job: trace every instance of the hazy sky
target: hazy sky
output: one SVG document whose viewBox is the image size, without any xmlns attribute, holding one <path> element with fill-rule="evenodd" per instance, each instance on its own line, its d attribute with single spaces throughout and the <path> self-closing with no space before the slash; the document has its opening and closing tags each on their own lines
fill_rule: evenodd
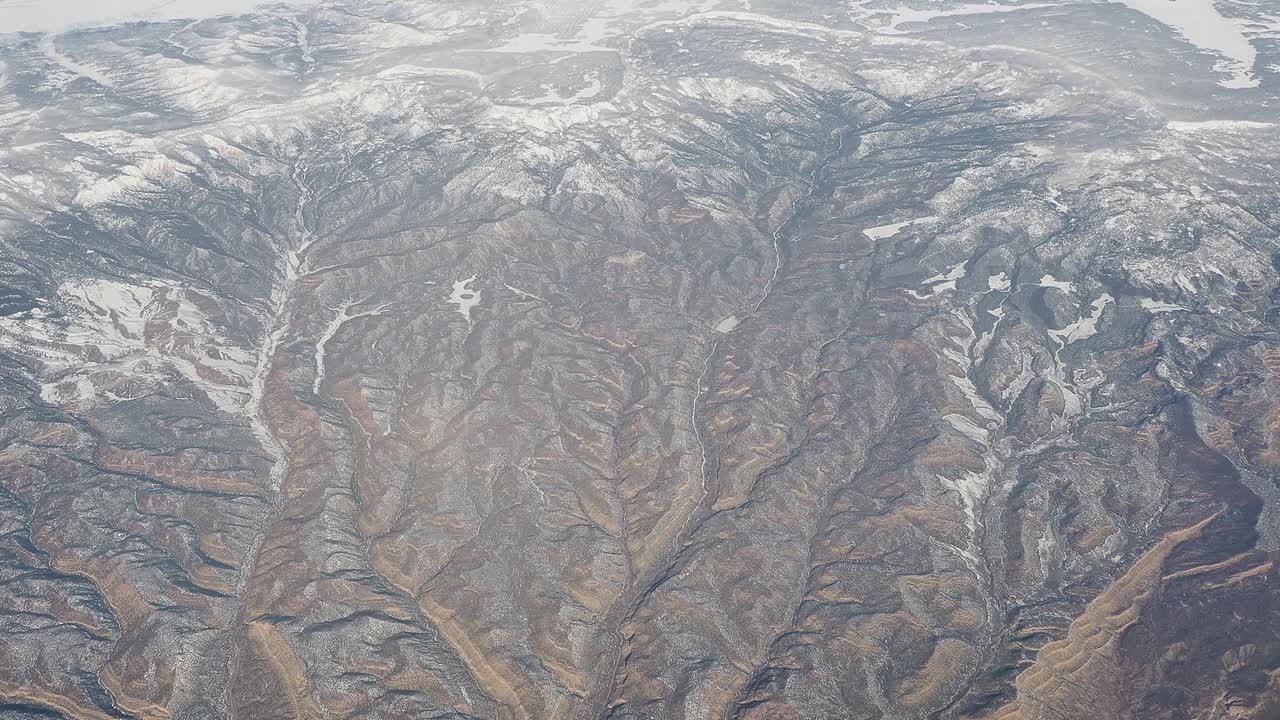
<svg viewBox="0 0 1280 720">
<path fill-rule="evenodd" d="M 264 4 L 264 0 L 0 0 L 0 34 L 11 32 L 53 30 L 109 24 L 128 20 L 149 19 L 163 20 L 188 17 L 206 17 L 249 10 L 258 5 Z"/>
</svg>

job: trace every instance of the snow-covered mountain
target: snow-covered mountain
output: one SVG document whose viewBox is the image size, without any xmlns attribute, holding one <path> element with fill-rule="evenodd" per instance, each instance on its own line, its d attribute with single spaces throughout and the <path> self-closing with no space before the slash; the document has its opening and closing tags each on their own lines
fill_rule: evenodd
<svg viewBox="0 0 1280 720">
<path fill-rule="evenodd" d="M 0 718 L 1193 718 L 1274 718 L 1280 710 L 1280 641 L 1274 631 L 1280 414 L 1280 282 L 1280 5 L 1206 0 L 992 4 L 917 2 L 366 2 L 267 6 L 251 13 L 0 37 Z"/>
</svg>

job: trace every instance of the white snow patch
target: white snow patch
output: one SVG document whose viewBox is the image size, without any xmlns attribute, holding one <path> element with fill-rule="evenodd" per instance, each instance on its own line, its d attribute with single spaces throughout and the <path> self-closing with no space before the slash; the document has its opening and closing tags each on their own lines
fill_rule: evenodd
<svg viewBox="0 0 1280 720">
<path fill-rule="evenodd" d="M 1011 280 L 1007 274 L 1003 271 L 996 275 L 993 275 L 988 278 L 988 286 L 991 290 L 998 291 L 1007 291 L 1011 289 Z"/>
<path fill-rule="evenodd" d="M 131 189 L 147 185 L 155 179 L 170 177 L 192 168 L 162 155 L 157 155 L 143 161 L 141 165 L 128 165 L 121 168 L 121 174 L 114 177 L 97 179 L 78 191 L 73 202 L 82 206 L 92 206 L 106 202 Z"/>
<path fill-rule="evenodd" d="M 1033 284 L 1041 287 L 1054 288 L 1061 290 L 1068 293 L 1074 292 L 1074 284 L 1069 281 L 1060 281 L 1050 274 L 1045 274 L 1038 282 Z"/>
<path fill-rule="evenodd" d="M 739 325 L 740 321 L 736 316 L 731 315 L 721 320 L 715 327 L 715 331 L 724 334 L 730 333 Z"/>
<path fill-rule="evenodd" d="M 114 87 L 113 81 L 100 71 L 91 66 L 78 62 L 58 49 L 55 35 L 46 35 L 40 39 L 39 46 L 48 58 L 64 69 L 78 76 L 84 77 L 105 88 L 110 89 Z M 0 2 L 0 14 L 5 9 Z M 0 16 L 0 25 L 4 22 Z"/>
<path fill-rule="evenodd" d="M 859 39 L 866 37 L 863 33 L 829 27 L 815 23 L 788 20 L 763 14 L 737 11 L 708 11 L 686 16 L 678 20 L 657 22 L 639 29 L 633 34 L 638 35 L 667 26 L 678 24 L 689 25 L 712 23 L 719 21 L 731 21 L 754 25 L 774 31 L 807 37 L 820 36 Z"/>
<path fill-rule="evenodd" d="M 520 289 L 504 283 L 505 287 L 512 292 L 523 298 L 546 302 L 544 299 L 537 295 Z"/>
<path fill-rule="evenodd" d="M 1031 3 L 1020 5 L 1006 5 L 978 3 L 955 6 L 948 9 L 936 8 L 914 9 L 916 8 L 900 7 L 874 11 L 878 13 L 891 13 L 892 17 L 886 26 L 880 28 L 879 32 L 889 34 L 899 34 L 907 32 L 899 27 L 906 23 L 926 23 L 938 18 L 985 14 L 989 14 L 1058 7 L 1060 6 L 1050 3 Z"/>
<path fill-rule="evenodd" d="M 109 399 L 123 400 L 110 389 L 124 381 L 162 382 L 175 373 L 203 391 L 221 411 L 239 413 L 245 405 L 254 368 L 251 352 L 234 344 L 200 309 L 209 300 L 190 288 L 153 279 L 141 285 L 101 278 L 67 280 L 57 290 L 65 315 L 58 318 L 35 312 L 24 318 L 0 318 L 0 348 L 24 350 L 41 358 L 42 395 L 48 402 L 87 403 L 100 393 Z"/>
<path fill-rule="evenodd" d="M 1270 129 L 1277 127 L 1277 123 L 1240 120 L 1215 119 L 1200 121 L 1167 121 L 1167 128 L 1173 131 L 1184 133 L 1219 132 L 1230 132 L 1247 130 Z"/>
<path fill-rule="evenodd" d="M 965 309 L 955 309 L 952 314 L 965 330 L 964 336 L 947 336 L 952 344 L 941 349 L 941 355 L 953 363 L 958 374 L 950 374 L 951 381 L 962 393 L 978 416 L 988 422 L 988 427 L 983 427 L 969 417 L 954 412 L 943 416 L 950 426 L 982 447 L 983 468 L 981 472 L 964 471 L 955 478 L 940 474 L 936 476 L 941 484 L 959 495 L 972 533 L 971 543 L 976 539 L 979 516 L 979 507 L 1002 463 L 992 446 L 991 432 L 1000 427 L 1003 419 L 1000 413 L 981 396 L 970 376 L 973 367 L 977 341 L 974 324 Z"/>
<path fill-rule="evenodd" d="M 528 100 L 529 104 L 537 106 L 546 105 L 559 105 L 564 106 L 574 104 L 581 100 L 589 99 L 599 95 L 603 88 L 597 73 L 591 73 L 588 77 L 588 84 L 567 97 L 560 94 L 553 84 L 547 83 L 540 85 L 543 95 Z"/>
<path fill-rule="evenodd" d="M 91 380 L 83 375 L 69 377 L 56 381 L 42 383 L 40 394 L 41 399 L 48 403 L 61 406 L 76 405 L 87 405 L 91 407 L 96 403 L 96 389 Z"/>
<path fill-rule="evenodd" d="M 887 239 L 895 236 L 904 229 L 915 224 L 932 222 L 938 219 L 933 216 L 921 218 L 864 229 L 863 233 L 868 239 L 875 240 Z"/>
<path fill-rule="evenodd" d="M 484 84 L 484 76 L 479 73 L 469 70 L 444 67 L 428 67 L 410 64 L 399 64 L 378 72 L 377 77 L 382 79 L 397 80 L 401 81 L 421 77 L 454 77 L 467 80 L 479 85 Z"/>
<path fill-rule="evenodd" d="M 611 264 L 618 264 L 627 266 L 636 265 L 644 260 L 649 256 L 645 253 L 638 250 L 629 250 L 624 255 L 610 256 L 606 258 L 606 263 Z"/>
<path fill-rule="evenodd" d="M 704 77 L 696 78 L 686 77 L 679 80 L 677 84 L 682 94 L 695 98 L 712 100 L 723 106 L 732 106 L 741 102 L 767 102 L 773 99 L 771 92 L 758 84 L 733 78 L 717 77 Z"/>
<path fill-rule="evenodd" d="M 1069 209 L 1069 206 L 1059 200 L 1063 194 L 1060 188 L 1052 185 L 1046 185 L 1046 195 L 1045 199 L 1048 204 L 1056 210 L 1060 212 L 1064 212 Z"/>
<path fill-rule="evenodd" d="M 1097 333 L 1097 324 L 1101 317 L 1105 308 L 1115 301 L 1110 294 L 1104 293 L 1091 303 L 1091 310 L 1089 314 L 1058 330 L 1049 329 L 1047 334 L 1063 346 L 1091 337 Z"/>
<path fill-rule="evenodd" d="M 504 104 L 496 104 L 490 107 L 487 113 L 499 126 L 509 127 L 513 124 L 520 124 L 547 133 L 556 133 L 578 125 L 600 122 L 602 112 L 616 110 L 615 106 L 610 102 L 590 103 L 592 104 L 527 106 Z"/>
<path fill-rule="evenodd" d="M 1140 298 L 1140 305 L 1150 313 L 1155 314 L 1178 311 L 1188 311 L 1185 307 L 1149 298 Z"/>
<path fill-rule="evenodd" d="M 530 33 L 519 34 L 497 47 L 479 50 L 476 52 L 509 53 L 545 53 L 572 54 L 590 52 L 618 52 L 615 48 L 595 44 L 587 35 L 591 33 L 581 33 L 574 37 L 565 37 L 555 33 Z"/>
<path fill-rule="evenodd" d="M 991 482 L 991 468 L 985 468 L 981 473 L 969 471 L 962 472 L 959 478 L 950 478 L 943 475 L 938 476 L 939 481 L 946 487 L 954 491 L 960 495 L 964 511 L 967 517 L 971 531 L 975 536 L 977 531 L 979 506 Z"/>
<path fill-rule="evenodd" d="M 481 291 L 469 289 L 468 285 L 476 280 L 478 276 L 474 275 L 469 278 L 455 282 L 452 286 L 452 292 L 447 302 L 458 306 L 457 310 L 470 324 L 471 320 L 470 315 L 472 309 L 481 302 Z"/>
<path fill-rule="evenodd" d="M 1067 380 L 1067 370 L 1061 356 L 1067 345 L 1094 336 L 1097 331 L 1097 325 L 1106 307 L 1115 301 L 1110 294 L 1104 293 L 1092 302 L 1089 314 L 1058 330 L 1048 329 L 1047 333 L 1059 346 L 1054 350 L 1052 365 L 1044 371 L 1045 379 L 1057 386 L 1062 395 L 1064 404 L 1062 416 L 1054 418 L 1053 429 L 1060 431 L 1065 430 L 1067 417 L 1081 415 L 1084 411 L 1089 389 L 1101 382 L 1100 378 L 1086 386 L 1080 387 L 1071 380 Z M 1080 370 L 1073 372 L 1073 378 L 1080 378 Z"/>
<path fill-rule="evenodd" d="M 341 328 L 348 322 L 357 318 L 366 317 L 371 317 L 383 314 L 389 304 L 384 304 L 368 310 L 352 312 L 351 309 L 355 301 L 346 301 L 338 307 L 335 315 L 326 326 L 316 344 L 315 353 L 315 360 L 316 370 L 312 390 L 313 394 L 319 394 L 326 375 L 325 362 L 328 344 Z"/>
<path fill-rule="evenodd" d="M 961 262 L 944 272 L 926 279 L 922 282 L 922 286 L 928 289 L 922 293 L 912 290 L 906 291 L 917 299 L 925 299 L 941 292 L 956 289 L 958 280 L 966 276 L 965 262 Z"/>
<path fill-rule="evenodd" d="M 966 416 L 956 413 L 950 413 L 943 416 L 943 419 L 949 423 L 953 428 L 977 443 L 985 447 L 990 445 L 989 433 L 986 429 L 979 426 Z"/>
</svg>

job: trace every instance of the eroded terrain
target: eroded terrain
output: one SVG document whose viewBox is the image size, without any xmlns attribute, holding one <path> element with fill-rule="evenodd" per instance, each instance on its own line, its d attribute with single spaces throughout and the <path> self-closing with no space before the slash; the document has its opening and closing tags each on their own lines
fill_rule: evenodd
<svg viewBox="0 0 1280 720">
<path fill-rule="evenodd" d="M 1273 718 L 1280 714 L 1280 644 L 1275 625 L 1280 398 L 1277 6 L 1217 7 L 1249 46 L 1197 47 L 1135 3 L 1019 6 L 737 3 L 683 4 L 371 3 L 7 38 L 0 62 L 0 717 L 127 718 Z"/>
</svg>

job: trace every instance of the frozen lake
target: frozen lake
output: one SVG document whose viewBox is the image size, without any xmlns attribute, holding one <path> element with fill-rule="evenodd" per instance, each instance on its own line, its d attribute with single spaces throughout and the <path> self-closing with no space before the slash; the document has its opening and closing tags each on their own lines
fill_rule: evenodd
<svg viewBox="0 0 1280 720">
<path fill-rule="evenodd" d="M 1244 31 L 1250 25 L 1243 20 L 1222 16 L 1212 0 L 1184 0 L 1178 3 L 1167 0 L 1120 0 L 1124 5 L 1143 13 L 1176 31 L 1190 43 L 1201 49 L 1221 56 L 1220 70 L 1230 73 L 1232 78 L 1219 82 L 1225 87 L 1235 89 L 1256 87 L 1260 82 L 1252 73 L 1257 53 Z"/>
</svg>

